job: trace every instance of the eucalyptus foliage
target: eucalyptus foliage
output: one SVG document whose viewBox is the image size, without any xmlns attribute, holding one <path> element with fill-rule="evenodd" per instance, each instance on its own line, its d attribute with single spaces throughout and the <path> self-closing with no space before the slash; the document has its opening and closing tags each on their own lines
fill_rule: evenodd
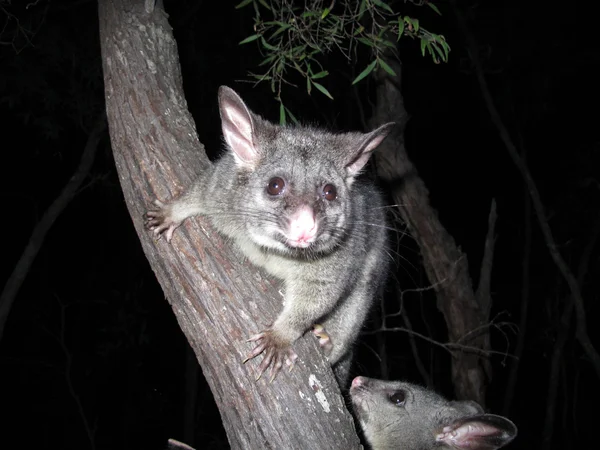
<svg viewBox="0 0 600 450">
<path fill-rule="evenodd" d="M 269 82 L 272 90 L 280 104 L 280 121 L 285 124 L 287 116 L 296 121 L 281 99 L 283 84 L 291 84 L 289 71 L 295 72 L 305 79 L 307 92 L 311 94 L 313 88 L 329 98 L 333 98 L 321 80 L 330 74 L 320 61 L 321 57 L 335 51 L 340 52 L 349 60 L 355 60 L 359 46 L 365 46 L 370 50 L 371 62 L 353 79 L 353 84 L 358 83 L 379 67 L 391 75 L 397 75 L 385 59 L 395 55 L 397 42 L 403 35 L 419 41 L 423 57 L 427 52 L 435 63 L 447 62 L 450 48 L 443 36 L 429 31 L 421 26 L 418 19 L 402 15 L 384 0 L 328 0 L 307 0 L 301 3 L 290 0 L 243 0 L 236 8 L 250 7 L 254 8 L 254 33 L 243 40 L 239 44 L 258 43 L 263 57 L 259 64 L 263 72 L 249 74 L 258 82 Z M 427 5 L 439 15 L 439 9 L 427 0 L 408 0 L 417 5 Z"/>
</svg>

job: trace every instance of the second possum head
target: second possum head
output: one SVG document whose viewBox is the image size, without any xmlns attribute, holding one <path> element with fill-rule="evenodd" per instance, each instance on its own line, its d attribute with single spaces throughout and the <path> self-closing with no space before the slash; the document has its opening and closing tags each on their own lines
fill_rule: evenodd
<svg viewBox="0 0 600 450">
<path fill-rule="evenodd" d="M 517 433 L 517 428 L 511 421 L 501 416 L 485 413 L 479 404 L 471 401 L 449 401 L 431 390 L 406 382 L 377 380 L 364 377 L 357 377 L 353 380 L 350 392 L 354 409 L 366 439 L 373 450 L 395 449 L 400 450 L 423 450 L 446 449 L 471 450 L 493 450 L 504 446 L 514 439 Z"/>
</svg>

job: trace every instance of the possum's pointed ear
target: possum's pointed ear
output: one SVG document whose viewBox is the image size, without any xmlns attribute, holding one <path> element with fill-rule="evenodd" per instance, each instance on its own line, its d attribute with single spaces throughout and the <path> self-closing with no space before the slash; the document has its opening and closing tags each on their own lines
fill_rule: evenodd
<svg viewBox="0 0 600 450">
<path fill-rule="evenodd" d="M 219 107 L 222 124 L 222 129 L 225 140 L 232 151 L 238 164 L 253 166 L 258 157 L 258 153 L 255 141 L 255 125 L 253 115 L 237 93 L 229 87 L 221 86 L 218 93 L 219 103 Z"/>
<path fill-rule="evenodd" d="M 500 448 L 512 441 L 517 433 L 517 428 L 511 421 L 501 416 L 490 414 L 483 414 L 459 419 L 443 429 L 441 433 L 436 436 L 436 440 L 458 450 L 492 450 Z"/>
<path fill-rule="evenodd" d="M 395 123 L 391 122 L 383 125 L 367 134 L 362 135 L 362 138 L 357 140 L 357 146 L 355 150 L 354 157 L 346 167 L 347 170 L 350 175 L 356 175 L 365 165 L 373 152 L 387 136 L 395 125 Z"/>
</svg>

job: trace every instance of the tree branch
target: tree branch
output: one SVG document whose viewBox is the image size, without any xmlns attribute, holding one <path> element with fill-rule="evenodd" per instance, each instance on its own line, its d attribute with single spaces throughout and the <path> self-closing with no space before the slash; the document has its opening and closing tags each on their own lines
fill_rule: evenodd
<svg viewBox="0 0 600 450">
<path fill-rule="evenodd" d="M 524 159 L 520 156 L 496 107 L 485 78 L 483 68 L 479 59 L 476 41 L 467 26 L 461 11 L 457 7 L 455 0 L 451 0 L 457 20 L 467 42 L 468 53 L 475 70 L 476 77 L 486 106 L 494 124 L 513 162 L 521 174 L 532 200 L 532 205 L 546 245 L 556 266 L 568 285 L 573 299 L 577 322 L 576 327 L 576 337 L 593 366 L 598 378 L 600 378 L 600 355 L 592 344 L 587 331 L 587 322 L 584 301 L 577 280 L 559 252 L 547 220 L 540 194 Z"/>
<path fill-rule="evenodd" d="M 519 330 L 515 352 L 515 359 L 511 365 L 506 388 L 505 393 L 503 409 L 505 415 L 509 414 L 515 393 L 519 370 L 520 360 L 524 352 L 525 346 L 527 330 L 530 293 L 530 275 L 532 240 L 532 227 L 531 200 L 527 191 L 524 190 L 523 194 L 524 206 L 523 210 L 524 222 L 524 232 L 523 253 L 521 266 L 522 282 L 520 300 L 520 305 Z"/>
<path fill-rule="evenodd" d="M 489 316 L 491 305 L 491 280 L 495 243 L 495 227 L 497 216 L 496 203 L 494 198 L 491 204 L 490 213 L 488 219 L 488 230 L 485 241 L 484 250 L 480 271 L 479 283 L 476 291 L 476 295 L 478 302 L 482 309 L 482 313 L 485 317 Z"/>
<path fill-rule="evenodd" d="M 439 220 L 437 213 L 431 206 L 427 188 L 409 159 L 404 146 L 403 129 L 408 119 L 400 88 L 401 64 L 390 60 L 390 65 L 398 76 L 393 77 L 382 71 L 378 72 L 377 106 L 371 121 L 373 125 L 391 121 L 399 123 L 401 129 L 382 143 L 375 155 L 378 174 L 389 186 L 396 204 L 401 205 L 399 211 L 411 234 L 420 247 L 424 267 L 430 283 L 435 288 L 438 307 L 443 314 L 446 322 L 451 342 L 457 342 L 472 331 L 488 321 L 477 302 L 469 272 L 467 259 Z M 452 365 L 452 379 L 458 399 L 470 399 L 484 405 L 486 386 L 491 374 L 491 367 L 488 360 L 479 356 L 489 354 L 489 340 L 478 335 L 469 345 L 481 351 L 467 353 L 460 351 L 453 352 Z"/>
</svg>

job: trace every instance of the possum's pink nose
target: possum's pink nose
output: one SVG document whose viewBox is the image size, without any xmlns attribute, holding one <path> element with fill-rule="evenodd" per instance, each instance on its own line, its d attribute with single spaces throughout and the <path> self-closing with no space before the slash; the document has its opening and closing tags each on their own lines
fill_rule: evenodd
<svg viewBox="0 0 600 450">
<path fill-rule="evenodd" d="M 317 232 L 317 226 L 312 208 L 305 206 L 299 209 L 291 216 L 289 224 L 289 231 L 288 236 L 290 245 L 303 248 L 308 247 L 312 241 L 313 242 Z"/>
<path fill-rule="evenodd" d="M 364 385 L 366 383 L 366 379 L 365 377 L 357 376 L 352 380 L 351 387 L 356 387 Z"/>
</svg>

